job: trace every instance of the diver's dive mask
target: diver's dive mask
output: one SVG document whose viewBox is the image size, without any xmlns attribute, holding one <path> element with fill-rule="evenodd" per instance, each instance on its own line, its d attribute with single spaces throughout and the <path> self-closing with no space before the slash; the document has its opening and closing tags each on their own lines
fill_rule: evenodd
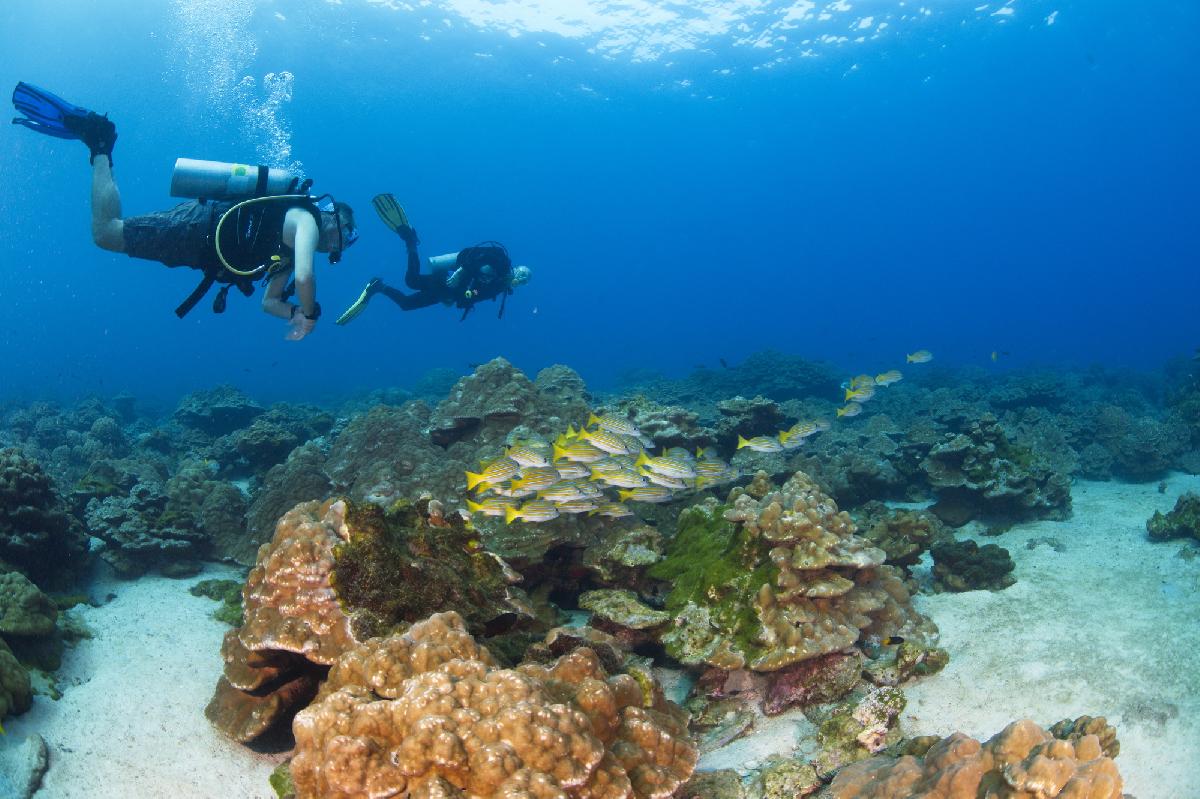
<svg viewBox="0 0 1200 799">
<path fill-rule="evenodd" d="M 325 195 L 318 199 L 317 207 L 320 212 L 332 214 L 335 220 L 338 232 L 338 247 L 330 247 L 329 260 L 330 264 L 337 264 L 341 259 L 343 251 L 354 244 L 359 239 L 359 234 L 353 220 L 348 218 L 343 218 L 341 211 L 330 195 Z"/>
</svg>

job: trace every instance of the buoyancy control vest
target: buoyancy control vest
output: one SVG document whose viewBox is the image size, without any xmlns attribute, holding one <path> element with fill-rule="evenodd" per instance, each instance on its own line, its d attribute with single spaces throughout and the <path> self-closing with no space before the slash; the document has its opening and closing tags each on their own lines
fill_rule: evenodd
<svg viewBox="0 0 1200 799">
<path fill-rule="evenodd" d="M 213 311 L 218 314 L 225 310 L 228 291 L 232 285 L 248 298 L 254 293 L 256 280 L 260 277 L 269 278 L 275 274 L 275 269 L 291 265 L 288 249 L 283 240 L 284 219 L 291 209 L 299 208 L 309 212 L 319 226 L 321 221 L 320 213 L 313 198 L 305 196 L 265 197 L 263 202 L 243 204 L 226 201 L 196 201 L 208 211 L 208 239 L 211 243 L 201 264 L 195 266 L 205 274 L 199 284 L 176 309 L 175 314 L 182 318 L 218 283 L 223 285 L 213 302 Z"/>
<path fill-rule="evenodd" d="M 465 319 L 476 303 L 481 300 L 502 297 L 498 317 L 503 318 L 507 298 L 512 292 L 512 263 L 505 247 L 498 242 L 488 241 L 460 250 L 455 263 L 462 276 L 457 284 L 458 292 L 457 307 L 463 309 L 461 320 Z M 490 267 L 485 273 L 484 267 Z"/>
</svg>

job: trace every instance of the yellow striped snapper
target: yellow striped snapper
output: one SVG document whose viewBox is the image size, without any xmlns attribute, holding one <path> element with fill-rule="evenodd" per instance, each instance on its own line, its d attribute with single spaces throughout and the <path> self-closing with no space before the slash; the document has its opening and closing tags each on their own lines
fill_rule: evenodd
<svg viewBox="0 0 1200 799">
<path fill-rule="evenodd" d="M 806 438 L 820 432 L 819 421 L 809 421 L 807 422 L 798 422 L 787 431 L 790 437 Z"/>
<path fill-rule="evenodd" d="M 582 480 L 575 482 L 585 499 L 601 500 L 604 496 L 602 488 L 591 481 Z"/>
<path fill-rule="evenodd" d="M 616 471 L 592 474 L 592 480 L 602 482 L 609 486 L 621 488 L 636 488 L 648 485 L 648 479 L 635 471 L 627 469 L 621 469 Z"/>
<path fill-rule="evenodd" d="M 579 434 L 579 440 L 586 442 L 607 453 L 614 455 L 632 454 L 641 451 L 640 445 L 631 448 L 626 440 L 622 435 L 603 429 L 592 431 L 582 430 Z"/>
<path fill-rule="evenodd" d="M 633 516 L 633 512 L 626 506 L 619 502 L 603 502 L 598 505 L 595 510 L 591 511 L 591 515 L 599 515 L 611 518 L 624 518 Z"/>
<path fill-rule="evenodd" d="M 740 435 L 738 435 L 737 449 L 748 448 L 753 451 L 765 453 L 772 453 L 782 451 L 784 447 L 780 441 L 776 438 L 764 436 L 759 436 L 748 440 Z"/>
<path fill-rule="evenodd" d="M 651 485 L 643 487 L 617 491 L 620 501 L 632 500 L 640 502 L 655 503 L 667 502 L 674 498 L 674 494 L 670 489 L 660 486 Z"/>
<path fill-rule="evenodd" d="M 586 498 L 580 487 L 573 482 L 569 481 L 563 481 L 538 492 L 538 498 L 551 501 L 557 503 L 583 499 Z"/>
<path fill-rule="evenodd" d="M 634 463 L 645 475 L 647 471 L 652 471 L 660 475 L 680 479 L 693 479 L 696 475 L 695 468 L 689 460 L 669 455 L 654 457 L 648 456 L 643 452 Z"/>
<path fill-rule="evenodd" d="M 670 477 L 660 474 L 646 468 L 642 473 L 646 479 L 652 484 L 676 490 L 685 490 L 689 485 L 682 479 Z"/>
<path fill-rule="evenodd" d="M 627 449 L 627 454 L 632 455 L 638 453 L 644 449 L 653 446 L 653 442 L 643 436 L 624 434 L 617 434 Z"/>
<path fill-rule="evenodd" d="M 553 467 L 533 467 L 523 470 L 521 479 L 511 481 L 510 489 L 518 490 L 527 489 L 538 491 L 548 488 L 561 480 L 561 474 Z"/>
<path fill-rule="evenodd" d="M 669 457 L 676 458 L 685 462 L 694 463 L 696 459 L 694 455 L 690 451 L 683 447 L 670 447 L 664 454 Z"/>
<path fill-rule="evenodd" d="M 631 436 L 640 436 L 640 431 L 632 421 L 626 418 L 608 414 L 598 414 L 592 413 L 587 420 L 586 427 L 596 426 L 608 432 Z"/>
<path fill-rule="evenodd" d="M 880 374 L 876 376 L 875 381 L 876 385 L 886 387 L 901 381 L 903 377 L 902 373 L 898 370 L 893 369 Z"/>
<path fill-rule="evenodd" d="M 557 510 L 561 513 L 570 514 L 589 513 L 594 511 L 599 507 L 595 500 L 584 498 L 579 499 L 556 503 Z"/>
<path fill-rule="evenodd" d="M 927 363 L 933 360 L 933 356 L 931 352 L 927 350 L 919 350 L 906 356 L 906 363 Z"/>
<path fill-rule="evenodd" d="M 694 487 L 698 490 L 702 490 L 707 487 L 712 486 L 718 486 L 732 481 L 741 476 L 741 472 L 735 468 L 731 467 L 720 473 L 712 475 L 699 475 L 694 482 Z"/>
<path fill-rule="evenodd" d="M 851 378 L 842 384 L 842 388 L 850 390 L 855 390 L 867 386 L 874 385 L 875 381 L 870 375 L 861 374 Z"/>
<path fill-rule="evenodd" d="M 780 431 L 777 437 L 780 444 L 785 450 L 795 449 L 804 444 L 806 437 L 794 433 L 790 430 Z"/>
<path fill-rule="evenodd" d="M 478 513 L 487 516 L 504 517 L 507 508 L 516 506 L 517 502 L 515 499 L 502 497 L 490 497 L 478 503 L 468 499 L 466 503 L 470 513 Z"/>
<path fill-rule="evenodd" d="M 549 459 L 548 454 L 528 444 L 520 444 L 507 448 L 505 456 L 519 464 L 522 468 L 539 467 L 545 467 L 549 465 Z"/>
<path fill-rule="evenodd" d="M 585 463 L 591 463 L 605 459 L 609 454 L 586 441 L 574 441 L 563 444 L 556 443 L 553 447 L 553 456 L 555 461 L 562 459 Z"/>
<path fill-rule="evenodd" d="M 862 413 L 863 406 L 859 403 L 852 403 L 844 407 L 838 409 L 836 413 L 838 417 L 853 417 Z"/>
<path fill-rule="evenodd" d="M 533 496 L 537 492 L 537 488 L 527 487 L 514 487 L 511 482 L 508 486 L 501 485 L 489 486 L 485 490 L 501 497 L 512 498 L 521 498 Z"/>
<path fill-rule="evenodd" d="M 473 490 L 481 484 L 493 484 L 502 482 L 511 478 L 518 473 L 520 466 L 516 461 L 506 457 L 501 457 L 485 465 L 481 464 L 482 468 L 479 473 L 466 472 L 467 490 Z"/>
<path fill-rule="evenodd" d="M 873 383 L 869 385 L 865 385 L 853 390 L 849 389 L 845 390 L 844 400 L 859 403 L 868 401 L 874 397 L 876 392 L 875 386 Z"/>
<path fill-rule="evenodd" d="M 563 479 L 577 479 L 590 477 L 592 472 L 588 465 L 580 462 L 568 461 L 561 461 L 555 464 L 555 468 Z"/>
<path fill-rule="evenodd" d="M 817 432 L 825 432 L 830 430 L 832 426 L 832 422 L 828 418 L 820 417 L 813 422 L 816 426 Z"/>
<path fill-rule="evenodd" d="M 729 465 L 720 459 L 706 457 L 697 461 L 696 466 L 697 479 L 703 478 L 718 479 L 722 477 L 728 473 L 730 469 Z"/>
<path fill-rule="evenodd" d="M 543 500 L 531 500 L 519 508 L 511 506 L 505 509 L 505 516 L 506 524 L 510 524 L 515 520 L 520 519 L 527 522 L 536 523 L 548 521 L 557 518 L 559 514 L 557 507 L 551 502 Z"/>
</svg>

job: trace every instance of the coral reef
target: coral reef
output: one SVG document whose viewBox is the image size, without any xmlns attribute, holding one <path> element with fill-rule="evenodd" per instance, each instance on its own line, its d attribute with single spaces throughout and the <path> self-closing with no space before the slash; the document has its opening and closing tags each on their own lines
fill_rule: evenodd
<svg viewBox="0 0 1200 799">
<path fill-rule="evenodd" d="M 522 594 L 510 584 L 515 578 L 504 562 L 479 547 L 477 539 L 457 515 L 443 517 L 436 503 L 400 506 L 388 514 L 371 505 L 358 506 L 342 500 L 302 503 L 282 517 L 271 542 L 261 548 L 243 590 L 243 625 L 227 635 L 222 652 L 227 666 L 206 713 L 216 726 L 235 740 L 252 740 L 310 698 L 325 668 L 342 654 L 371 636 L 389 633 L 438 610 L 459 609 L 476 632 L 498 635 L 533 617 Z"/>
<path fill-rule="evenodd" d="M 1096 737 L 1105 756 L 1116 759 L 1120 751 L 1120 745 L 1115 727 L 1109 725 L 1104 717 L 1094 717 L 1085 715 L 1073 719 L 1064 719 L 1051 726 L 1048 730 L 1054 737 L 1074 743 L 1089 735 Z"/>
<path fill-rule="evenodd" d="M 29 674 L 17 659 L 3 639 L 0 639 L 0 723 L 7 716 L 25 713 L 32 705 L 32 689 Z"/>
<path fill-rule="evenodd" d="M 283 462 L 292 450 L 303 443 L 328 433 L 333 427 L 333 417 L 320 409 L 310 406 L 281 403 L 272 406 L 254 419 L 248 427 L 238 429 L 216 440 L 208 449 L 209 457 L 219 463 L 224 473 L 247 474 L 262 474 L 275 465 Z"/>
<path fill-rule="evenodd" d="M 239 428 L 245 427 L 263 412 L 263 408 L 237 389 L 227 384 L 212 389 L 193 392 L 182 399 L 174 414 L 175 420 L 185 427 L 191 428 L 214 438 L 231 433 Z"/>
<path fill-rule="evenodd" d="M 930 641 L 937 633 L 931 622 L 913 610 L 909 595 L 897 571 L 882 564 L 886 555 L 856 535 L 851 519 L 803 473 L 797 473 L 781 489 L 768 491 L 759 499 L 735 489 L 732 507 L 725 509 L 711 500 L 681 513 L 678 533 L 664 560 L 650 569 L 650 575 L 673 585 L 665 606 L 676 621 L 662 639 L 670 654 L 686 664 L 705 664 L 727 670 L 746 668 L 768 672 L 852 646 L 864 635 L 901 635 L 916 641 Z"/>
<path fill-rule="evenodd" d="M 292 451 L 286 461 L 271 468 L 267 473 L 246 512 L 245 547 L 225 548 L 227 554 L 243 565 L 253 565 L 259 545 L 269 540 L 274 532 L 277 521 L 289 510 L 301 502 L 325 500 L 330 494 L 333 488 L 322 468 L 327 458 L 317 444 L 309 442 Z"/>
<path fill-rule="evenodd" d="M 970 425 L 966 432 L 946 435 L 945 440 L 933 447 L 922 465 L 930 485 L 936 490 L 938 499 L 932 510 L 945 522 L 957 527 L 976 516 L 1012 521 L 1034 518 L 1064 519 L 1069 517 L 1071 505 L 1069 477 L 1050 468 L 1034 450 L 1012 442 L 995 417 L 986 414 Z"/>
<path fill-rule="evenodd" d="M 5 716 L 23 713 L 31 706 L 33 689 L 26 665 L 53 670 L 61 663 L 62 639 L 55 635 L 58 615 L 57 605 L 20 572 L 0 573 L 0 723 Z"/>
<path fill-rule="evenodd" d="M 523 422 L 531 424 L 535 432 L 546 434 L 566 428 L 569 423 L 580 422 L 589 414 L 589 400 L 582 380 L 568 367 L 553 366 L 543 370 L 533 382 L 503 358 L 497 358 L 480 366 L 470 375 L 460 379 L 448 397 L 437 406 L 429 420 L 428 434 L 431 441 L 442 447 L 467 439 L 500 442 L 515 427 Z"/>
<path fill-rule="evenodd" d="M 937 541 L 951 537 L 951 533 L 934 514 L 923 510 L 903 510 L 891 509 L 880 502 L 870 502 L 860 508 L 853 514 L 857 522 L 858 534 L 885 553 L 887 564 L 907 568 L 918 563 L 922 555 Z"/>
<path fill-rule="evenodd" d="M 79 526 L 65 511 L 50 478 L 37 463 L 14 448 L 0 450 L 0 571 L 7 567 L 17 569 L 41 586 L 60 587 L 68 584 L 81 574 L 87 564 L 87 542 Z"/>
<path fill-rule="evenodd" d="M 1200 540 L 1200 495 L 1190 492 L 1181 496 L 1172 510 L 1164 515 L 1161 511 L 1156 511 L 1146 524 L 1147 533 L 1152 541 L 1162 541 L 1175 538 L 1190 537 Z"/>
<path fill-rule="evenodd" d="M 23 575 L 16 572 L 0 573 L 0 636 L 48 636 L 55 628 L 58 612 L 54 602 Z"/>
<path fill-rule="evenodd" d="M 994 544 L 986 544 L 981 547 L 974 541 L 966 540 L 959 542 L 952 540 L 943 540 L 935 543 L 930 550 L 934 561 L 933 573 L 936 588 L 943 591 L 1001 590 L 1015 583 L 1016 579 L 1012 574 L 1015 567 L 1008 550 Z"/>
<path fill-rule="evenodd" d="M 500 669 L 489 653 L 472 640 L 461 617 L 445 612 L 413 626 L 404 634 L 369 641 L 343 655 L 333 667 L 316 703 L 298 714 L 293 726 L 297 744 L 290 771 L 299 799 L 395 795 L 461 797 L 559 796 L 666 799 L 691 776 L 698 755 L 686 735 L 685 715 L 665 700 L 656 685 L 644 685 L 628 675 L 609 676 L 589 648 L 577 649 L 550 666 L 527 665 L 516 670 Z"/>
<path fill-rule="evenodd" d="M 813 763 L 818 775 L 827 779 L 835 772 L 849 764 L 865 759 L 902 740 L 898 724 L 900 714 L 906 706 L 906 698 L 897 687 L 877 687 L 858 692 L 835 705 L 809 709 L 805 713 L 818 725 L 817 740 L 820 750 Z"/>
<path fill-rule="evenodd" d="M 1015 722 L 983 744 L 958 732 L 934 744 L 922 757 L 874 758 L 846 766 L 820 795 L 824 799 L 892 799 L 903 796 L 919 796 L 931 799 L 974 799 L 978 797 L 1006 797 L 1010 799 L 1044 799 L 1076 797 L 1091 799 L 1121 799 L 1123 782 L 1114 762 L 1103 753 L 1099 739 L 1089 734 L 1075 741 L 1060 740 L 1028 720 Z"/>
<path fill-rule="evenodd" d="M 662 405 L 642 395 L 638 395 L 631 398 L 623 399 L 605 405 L 598 410 L 627 418 L 656 446 L 661 448 L 682 447 L 690 451 L 714 445 L 717 434 L 711 429 L 699 424 L 699 414 L 684 407 Z"/>
<path fill-rule="evenodd" d="M 165 485 L 141 481 L 132 488 L 127 496 L 89 500 L 85 516 L 88 531 L 106 544 L 99 554 L 122 578 L 133 578 L 157 568 L 167 574 L 183 576 L 196 573 L 200 570 L 199 560 L 205 554 L 207 538 L 204 532 L 196 527 L 193 519 L 183 513 L 172 512 Z"/>
</svg>

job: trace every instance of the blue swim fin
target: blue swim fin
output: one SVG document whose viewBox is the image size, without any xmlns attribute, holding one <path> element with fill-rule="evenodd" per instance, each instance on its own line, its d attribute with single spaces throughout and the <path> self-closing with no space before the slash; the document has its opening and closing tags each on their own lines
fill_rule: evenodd
<svg viewBox="0 0 1200 799">
<path fill-rule="evenodd" d="M 93 160 L 98 155 L 106 155 L 111 160 L 111 153 L 117 137 L 114 124 L 107 117 L 70 103 L 51 93 L 25 82 L 19 82 L 15 88 L 12 97 L 13 106 L 26 118 L 14 118 L 11 123 L 22 125 L 39 133 L 60 138 L 81 140 L 88 146 Z"/>
</svg>

